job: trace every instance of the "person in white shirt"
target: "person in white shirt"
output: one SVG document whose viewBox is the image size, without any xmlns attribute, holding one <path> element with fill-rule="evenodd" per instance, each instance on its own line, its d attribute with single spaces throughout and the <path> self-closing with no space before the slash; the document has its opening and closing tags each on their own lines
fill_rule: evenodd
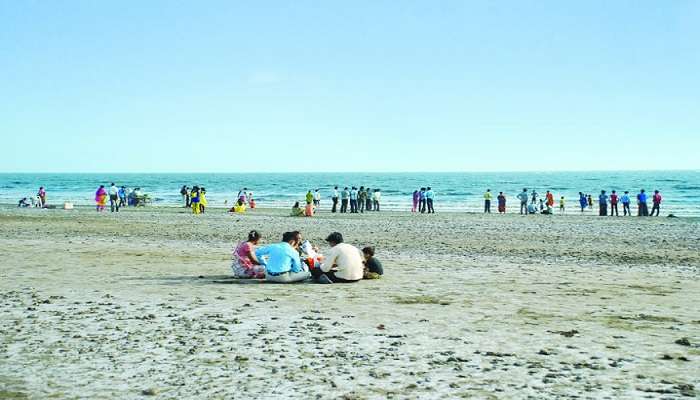
<svg viewBox="0 0 700 400">
<path fill-rule="evenodd" d="M 339 198 L 338 186 L 335 186 L 333 190 L 332 199 L 333 204 L 332 209 L 332 213 L 334 213 L 337 211 L 337 207 Z"/>
<path fill-rule="evenodd" d="M 318 283 L 346 283 L 357 282 L 363 278 L 364 267 L 362 254 L 359 249 L 354 246 L 344 243 L 342 234 L 338 232 L 333 232 L 325 239 L 331 248 L 325 255 L 325 259 L 319 268 L 313 269 L 311 272 Z"/>
<path fill-rule="evenodd" d="M 111 212 L 118 212 L 119 210 L 119 203 L 118 190 L 117 186 L 113 183 L 111 183 L 111 185 L 109 189 L 109 193 Z"/>
<path fill-rule="evenodd" d="M 318 189 L 316 189 L 314 193 L 314 198 L 313 196 L 314 201 L 314 205 L 317 209 L 320 206 L 321 196 L 320 190 Z"/>
<path fill-rule="evenodd" d="M 374 211 L 379 211 L 380 204 L 381 198 L 381 190 L 379 189 L 375 189 L 373 193 L 373 207 Z"/>
</svg>

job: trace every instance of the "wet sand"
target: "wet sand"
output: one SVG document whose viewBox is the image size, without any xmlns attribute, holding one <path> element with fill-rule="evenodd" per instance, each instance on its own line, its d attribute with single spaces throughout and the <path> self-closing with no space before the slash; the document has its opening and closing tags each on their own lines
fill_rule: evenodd
<svg viewBox="0 0 700 400">
<path fill-rule="evenodd" d="M 415 215 L 384 212 L 342 216 L 323 213 L 313 218 L 288 218 L 285 210 L 260 210 L 235 217 L 213 209 L 200 217 L 172 208 L 126 210 L 118 214 L 98 214 L 91 210 L 23 210 L 0 206 L 0 256 L 4 262 L 0 274 L 0 398 L 317 398 L 321 399 L 544 398 L 684 398 L 700 396 L 700 220 L 678 218 L 618 218 L 460 214 Z M 387 273 L 383 278 L 349 285 L 279 285 L 239 282 L 229 278 L 231 246 L 251 229 L 258 229 L 268 241 L 277 241 L 284 230 L 298 230 L 324 250 L 323 238 L 332 231 L 341 231 L 348 242 L 360 246 L 374 244 Z"/>
</svg>

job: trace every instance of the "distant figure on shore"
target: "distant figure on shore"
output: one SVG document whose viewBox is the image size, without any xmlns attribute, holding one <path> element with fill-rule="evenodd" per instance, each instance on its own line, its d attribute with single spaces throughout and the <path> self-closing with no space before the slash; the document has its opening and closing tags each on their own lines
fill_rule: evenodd
<svg viewBox="0 0 700 400">
<path fill-rule="evenodd" d="M 588 208 L 592 209 L 593 207 L 593 200 L 592 195 L 588 194 L 587 197 Z"/>
<path fill-rule="evenodd" d="M 654 215 L 656 211 L 656 216 L 659 216 L 660 210 L 660 205 L 662 201 L 662 197 L 659 191 L 660 190 L 655 190 L 654 194 L 652 197 L 653 206 L 651 211 L 650 216 L 654 216 Z"/>
<path fill-rule="evenodd" d="M 528 212 L 528 208 L 527 210 L 528 204 L 528 189 L 524 187 L 523 191 L 516 197 L 520 200 L 520 214 L 527 214 Z"/>
<path fill-rule="evenodd" d="M 320 207 L 321 195 L 319 188 L 315 189 L 313 201 L 316 208 Z"/>
<path fill-rule="evenodd" d="M 285 232 L 280 243 L 268 245 L 257 249 L 255 254 L 260 263 L 264 265 L 266 270 L 265 279 L 270 282 L 281 283 L 291 283 L 303 281 L 310 277 L 310 273 L 303 269 L 298 248 L 300 244 L 297 239 L 298 235 L 294 232 Z"/>
<path fill-rule="evenodd" d="M 619 198 L 615 190 L 614 189 L 611 193 L 610 198 L 610 216 L 619 216 L 618 207 Z"/>
<path fill-rule="evenodd" d="M 300 207 L 300 203 L 298 201 L 296 202 L 295 202 L 292 208 L 291 214 L 290 215 L 294 217 L 304 216 L 304 214 L 305 210 Z"/>
<path fill-rule="evenodd" d="M 425 213 L 427 207 L 426 206 L 426 194 L 425 196 L 426 188 L 422 187 L 419 192 L 419 207 L 420 213 Z"/>
<path fill-rule="evenodd" d="M 256 202 L 253 196 L 253 192 L 249 192 L 248 195 L 248 200 L 249 206 L 251 209 L 255 209 L 256 207 Z"/>
<path fill-rule="evenodd" d="M 352 186 L 350 192 L 349 196 L 351 213 L 358 213 L 358 206 L 357 202 L 358 196 L 357 188 L 354 186 Z"/>
<path fill-rule="evenodd" d="M 349 205 L 350 192 L 348 188 L 349 187 L 344 187 L 343 191 L 341 193 L 341 204 L 340 213 L 347 213 L 348 203 Z"/>
<path fill-rule="evenodd" d="M 375 253 L 374 247 L 369 246 L 363 248 L 362 251 L 364 258 L 364 264 L 363 279 L 378 279 L 383 273 L 383 268 L 381 263 L 374 257 Z"/>
<path fill-rule="evenodd" d="M 30 207 L 30 204 L 27 197 L 25 197 L 20 200 L 19 199 L 18 206 L 20 208 L 25 208 Z"/>
<path fill-rule="evenodd" d="M 356 282 L 362 279 L 364 270 L 362 255 L 359 249 L 354 246 L 344 243 L 342 234 L 338 232 L 333 232 L 325 239 L 331 248 L 325 256 L 325 259 L 320 267 L 312 270 L 312 274 L 318 283 L 349 283 Z"/>
<path fill-rule="evenodd" d="M 200 206 L 199 208 L 200 194 L 199 187 L 194 185 L 190 193 L 190 206 L 192 210 L 193 214 L 200 214 Z"/>
<path fill-rule="evenodd" d="M 238 197 L 238 200 L 242 201 L 245 205 L 247 202 L 247 187 L 244 187 L 244 188 L 240 190 L 237 197 Z"/>
<path fill-rule="evenodd" d="M 484 194 L 484 213 L 490 213 L 491 211 L 491 205 L 492 195 L 489 188 L 488 188 Z"/>
<path fill-rule="evenodd" d="M 579 192 L 579 201 L 581 209 L 582 214 L 588 206 L 588 200 L 585 194 L 581 192 Z"/>
<path fill-rule="evenodd" d="M 627 191 L 626 190 L 621 198 L 621 202 L 623 206 L 623 216 L 632 216 L 630 206 L 631 200 L 629 196 L 629 192 Z"/>
<path fill-rule="evenodd" d="M 38 207 L 43 209 L 46 205 L 46 201 L 47 193 L 43 186 L 41 186 L 38 191 L 37 195 L 38 199 Z"/>
<path fill-rule="evenodd" d="M 605 190 L 602 190 L 600 195 L 599 196 L 599 216 L 607 216 L 607 207 L 608 197 Z"/>
<path fill-rule="evenodd" d="M 265 277 L 265 268 L 258 259 L 255 254 L 261 236 L 255 229 L 249 232 L 247 241 L 241 241 L 234 249 L 232 255 L 233 260 L 231 268 L 235 277 L 242 279 L 261 279 Z"/>
<path fill-rule="evenodd" d="M 208 206 L 208 202 L 206 196 L 206 190 L 203 186 L 201 189 L 200 187 L 199 202 L 199 207 L 200 213 L 204 213 L 207 206 Z"/>
<path fill-rule="evenodd" d="M 539 199 L 539 211 L 541 212 L 545 210 L 545 204 L 544 199 Z"/>
<path fill-rule="evenodd" d="M 373 208 L 376 212 L 380 211 L 381 191 L 381 189 L 374 189 L 373 196 Z"/>
<path fill-rule="evenodd" d="M 190 203 L 189 188 L 185 185 L 183 185 L 180 191 L 181 197 L 182 197 L 183 205 L 186 209 L 190 207 Z"/>
<path fill-rule="evenodd" d="M 363 214 L 366 206 L 366 201 L 367 193 L 364 187 L 365 186 L 360 186 L 358 193 L 358 204 L 359 212 Z"/>
<path fill-rule="evenodd" d="M 119 203 L 119 207 L 126 207 L 127 205 L 127 199 L 126 188 L 125 186 L 121 186 L 118 191 Z"/>
<path fill-rule="evenodd" d="M 106 205 L 107 197 L 107 192 L 105 189 L 104 185 L 100 185 L 95 194 L 96 209 L 99 213 L 100 212 L 104 211 Z"/>
<path fill-rule="evenodd" d="M 372 189 L 368 187 L 366 190 L 367 194 L 366 205 L 365 209 L 368 211 L 372 211 L 373 199 L 373 194 Z"/>
<path fill-rule="evenodd" d="M 501 215 L 506 213 L 506 196 L 502 193 L 504 192 L 499 192 L 499 195 L 497 196 L 498 206 L 498 211 Z"/>
<path fill-rule="evenodd" d="M 435 213 L 434 206 L 434 200 L 435 196 L 434 192 L 431 187 L 427 187 L 426 194 L 426 200 L 428 211 L 426 212 L 431 213 Z"/>
<path fill-rule="evenodd" d="M 314 198 L 313 196 L 312 189 L 311 191 L 310 188 L 305 196 L 305 201 L 308 203 L 312 203 Z"/>
<path fill-rule="evenodd" d="M 336 213 L 339 199 L 338 186 L 335 186 L 333 192 L 332 199 L 332 203 L 333 203 L 331 212 L 334 213 Z"/>
<path fill-rule="evenodd" d="M 412 213 L 416 213 L 418 209 L 418 205 L 420 200 L 420 191 L 418 190 L 414 190 L 412 196 L 412 207 L 411 211 Z"/>
<path fill-rule="evenodd" d="M 531 193 L 531 203 L 536 204 L 537 204 L 538 196 L 538 194 L 534 188 Z"/>
<path fill-rule="evenodd" d="M 564 196 L 561 196 L 560 198 L 559 205 L 560 213 L 564 214 L 565 212 L 565 205 L 566 201 Z"/>
<path fill-rule="evenodd" d="M 111 183 L 109 190 L 110 208 L 112 213 L 113 212 L 118 212 L 119 210 L 119 190 L 115 184 Z"/>
<path fill-rule="evenodd" d="M 641 189 L 640 193 L 637 195 L 638 207 L 638 216 L 647 216 L 649 215 L 648 210 L 647 200 L 647 196 L 644 189 Z"/>
<path fill-rule="evenodd" d="M 554 201 L 554 197 L 552 193 L 548 190 L 547 192 L 546 190 L 546 197 L 545 195 L 546 200 L 546 204 L 549 208 L 553 208 L 555 202 Z"/>
</svg>

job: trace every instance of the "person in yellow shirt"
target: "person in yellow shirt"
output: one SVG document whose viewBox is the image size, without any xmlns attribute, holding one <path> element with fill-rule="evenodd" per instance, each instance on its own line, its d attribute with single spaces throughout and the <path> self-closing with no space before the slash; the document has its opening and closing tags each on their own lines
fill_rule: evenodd
<svg viewBox="0 0 700 400">
<path fill-rule="evenodd" d="M 191 191 L 190 198 L 190 202 L 193 214 L 199 214 L 200 212 L 200 190 L 198 186 L 194 186 Z"/>
<path fill-rule="evenodd" d="M 565 213 L 565 197 L 563 196 L 561 196 L 559 203 L 560 212 L 563 213 Z"/>
<path fill-rule="evenodd" d="M 236 213 L 244 213 L 246 210 L 246 206 L 244 202 L 240 199 L 236 202 L 236 203 L 233 208 L 233 211 Z"/>
<path fill-rule="evenodd" d="M 207 207 L 206 191 L 204 187 L 203 186 L 200 190 L 200 203 L 199 207 L 200 209 L 200 213 L 204 213 L 205 211 L 206 205 Z"/>
<path fill-rule="evenodd" d="M 490 213 L 492 196 L 490 189 L 487 189 L 487 190 L 484 195 L 484 213 Z"/>
</svg>

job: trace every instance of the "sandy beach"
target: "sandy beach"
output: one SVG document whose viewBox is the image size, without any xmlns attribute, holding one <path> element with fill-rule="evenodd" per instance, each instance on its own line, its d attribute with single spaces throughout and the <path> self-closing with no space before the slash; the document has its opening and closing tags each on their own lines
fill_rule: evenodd
<svg viewBox="0 0 700 400">
<path fill-rule="evenodd" d="M 407 213 L 320 214 L 313 218 L 288 218 L 286 210 L 259 210 L 235 217 L 215 208 L 197 217 L 180 208 L 151 208 L 99 214 L 89 207 L 71 211 L 22 209 L 5 206 L 0 207 L 0 256 L 4 262 L 0 274 L 0 398 L 221 398 L 388 399 L 517 398 L 689 398 L 700 396 L 700 220 L 680 218 L 601 218 L 589 216 L 540 216 L 461 214 L 412 215 Z M 258 229 L 266 242 L 278 241 L 283 231 L 296 229 L 324 251 L 323 238 L 332 231 L 343 232 L 347 242 L 358 246 L 375 245 L 386 272 L 384 278 L 346 285 L 243 283 L 230 279 L 230 248 L 251 229 Z"/>
</svg>

